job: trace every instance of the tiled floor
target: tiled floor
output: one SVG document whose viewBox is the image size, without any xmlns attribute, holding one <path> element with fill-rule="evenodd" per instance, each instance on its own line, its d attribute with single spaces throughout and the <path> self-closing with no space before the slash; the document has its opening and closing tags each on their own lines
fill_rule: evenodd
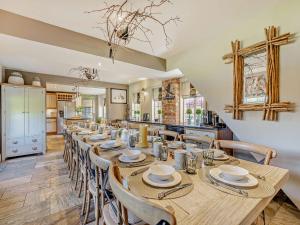
<svg viewBox="0 0 300 225">
<path fill-rule="evenodd" d="M 73 189 L 74 186 L 68 177 L 68 171 L 62 158 L 63 140 L 61 136 L 52 136 L 48 141 L 49 152 L 43 156 L 34 156 L 24 157 L 6 161 L 3 165 L 4 169 L 0 174 L 0 225 L 8 224 L 19 225 L 25 224 L 42 225 L 55 225 L 53 224 L 66 225 L 81 224 L 80 209 L 82 199 L 78 198 L 76 193 Z M 282 198 L 277 197 L 269 206 L 266 211 L 268 224 L 277 225 L 291 225 L 300 224 L 300 212 Z"/>
</svg>

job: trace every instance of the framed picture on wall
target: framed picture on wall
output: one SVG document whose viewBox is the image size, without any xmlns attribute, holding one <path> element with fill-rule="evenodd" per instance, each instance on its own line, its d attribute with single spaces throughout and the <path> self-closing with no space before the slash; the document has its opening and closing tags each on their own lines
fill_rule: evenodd
<svg viewBox="0 0 300 225">
<path fill-rule="evenodd" d="M 111 88 L 111 103 L 114 104 L 127 104 L 127 90 L 125 89 L 117 89 Z"/>
</svg>

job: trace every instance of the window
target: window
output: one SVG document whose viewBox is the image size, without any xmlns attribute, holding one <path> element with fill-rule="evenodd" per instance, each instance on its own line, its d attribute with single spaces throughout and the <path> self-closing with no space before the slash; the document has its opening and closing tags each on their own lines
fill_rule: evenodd
<svg viewBox="0 0 300 225">
<path fill-rule="evenodd" d="M 162 95 L 161 97 L 162 92 L 162 88 L 160 87 L 158 88 L 153 88 L 153 92 L 152 107 L 152 120 L 161 122 L 162 118 Z"/>
<path fill-rule="evenodd" d="M 131 114 L 133 120 L 140 120 L 140 116 L 141 112 L 140 104 L 138 103 L 132 103 L 132 111 L 131 109 L 132 114 L 132 116 Z"/>
<path fill-rule="evenodd" d="M 152 103 L 152 119 L 155 121 L 161 121 L 162 111 L 162 101 L 160 100 L 154 100 L 153 98 Z"/>
<path fill-rule="evenodd" d="M 204 97 L 200 96 L 195 96 L 193 97 L 187 97 L 183 98 L 183 120 L 185 124 L 193 125 L 201 123 L 201 121 L 199 121 L 200 117 L 200 115 L 196 113 L 200 110 L 197 109 L 205 110 L 203 109 L 206 109 L 206 105 Z"/>
</svg>

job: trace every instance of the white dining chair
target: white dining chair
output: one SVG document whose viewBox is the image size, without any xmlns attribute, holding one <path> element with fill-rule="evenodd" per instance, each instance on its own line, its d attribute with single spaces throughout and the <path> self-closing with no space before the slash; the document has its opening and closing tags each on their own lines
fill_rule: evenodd
<svg viewBox="0 0 300 225">
<path fill-rule="evenodd" d="M 183 134 L 180 135 L 180 139 L 181 141 L 197 143 L 199 145 L 203 148 L 211 148 L 213 145 L 214 139 L 207 136 L 198 136 Z"/>
<path fill-rule="evenodd" d="M 84 221 L 86 225 L 89 214 L 90 208 L 90 202 L 91 198 L 94 199 L 95 215 L 96 224 L 99 224 L 100 219 L 107 195 L 108 172 L 109 164 L 110 166 L 110 161 L 100 157 L 96 154 L 95 150 L 97 149 L 93 148 L 89 150 L 89 156 L 90 164 L 88 164 L 88 183 L 85 196 L 87 201 L 85 216 Z"/>
<path fill-rule="evenodd" d="M 234 156 L 235 149 L 236 150 L 241 150 L 258 154 L 264 156 L 264 160 L 263 164 L 265 165 L 269 165 L 271 160 L 277 156 L 277 154 L 276 150 L 273 149 L 262 145 L 254 144 L 240 141 L 222 140 L 215 140 L 214 143 L 215 148 L 221 149 L 228 150 L 232 151 Z"/>
<path fill-rule="evenodd" d="M 164 130 L 158 130 L 158 133 L 157 131 L 158 136 L 168 137 L 172 137 L 174 141 L 178 140 L 179 138 L 179 133 L 175 132 L 176 131 Z"/>
<path fill-rule="evenodd" d="M 176 225 L 176 219 L 174 215 L 174 211 L 172 207 L 168 206 L 164 208 L 143 198 L 137 196 L 133 194 L 123 187 L 122 183 L 122 179 L 120 173 L 119 168 L 116 164 L 110 165 L 109 174 L 109 182 L 114 195 L 115 195 L 117 202 L 118 223 L 115 222 L 110 215 L 109 210 L 109 205 L 107 204 L 104 206 L 103 213 L 104 224 L 106 225 L 129 224 L 128 218 L 129 212 L 133 214 L 143 221 L 138 224 L 144 224 L 155 225 L 159 224 L 172 225 Z"/>
</svg>

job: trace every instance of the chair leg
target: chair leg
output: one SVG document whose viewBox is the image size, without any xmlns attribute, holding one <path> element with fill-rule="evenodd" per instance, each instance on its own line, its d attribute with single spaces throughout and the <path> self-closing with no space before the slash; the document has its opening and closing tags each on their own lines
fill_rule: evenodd
<svg viewBox="0 0 300 225">
<path fill-rule="evenodd" d="M 83 181 L 83 173 L 80 172 L 80 175 L 79 180 L 80 184 L 78 193 L 78 197 L 79 199 L 82 191 Z"/>
<path fill-rule="evenodd" d="M 84 175 L 83 180 L 84 188 L 83 203 L 81 213 L 81 215 L 84 215 L 85 210 L 86 206 L 87 190 L 88 192 L 87 188 L 87 184 L 86 175 Z"/>
<path fill-rule="evenodd" d="M 263 220 L 263 224 L 266 225 L 266 219 L 265 210 L 263 210 L 262 213 Z"/>
<path fill-rule="evenodd" d="M 77 190 L 78 183 L 79 177 L 79 173 L 80 167 L 79 169 L 79 164 L 80 163 L 76 162 L 76 179 L 75 186 L 75 190 Z"/>
<path fill-rule="evenodd" d="M 87 220 L 89 215 L 90 205 L 91 194 L 88 190 L 88 194 L 87 199 L 88 197 L 87 201 L 87 205 L 86 214 L 84 219 L 84 223 L 82 224 L 87 224 Z"/>
<path fill-rule="evenodd" d="M 95 215 L 96 225 L 99 225 L 100 214 L 99 211 L 99 196 L 94 197 L 96 198 L 95 205 Z"/>
<path fill-rule="evenodd" d="M 75 160 L 72 160 L 72 164 L 71 168 L 72 166 L 71 172 L 72 170 L 71 179 L 72 181 L 74 179 L 75 169 L 76 167 L 75 162 L 76 164 Z"/>
</svg>

